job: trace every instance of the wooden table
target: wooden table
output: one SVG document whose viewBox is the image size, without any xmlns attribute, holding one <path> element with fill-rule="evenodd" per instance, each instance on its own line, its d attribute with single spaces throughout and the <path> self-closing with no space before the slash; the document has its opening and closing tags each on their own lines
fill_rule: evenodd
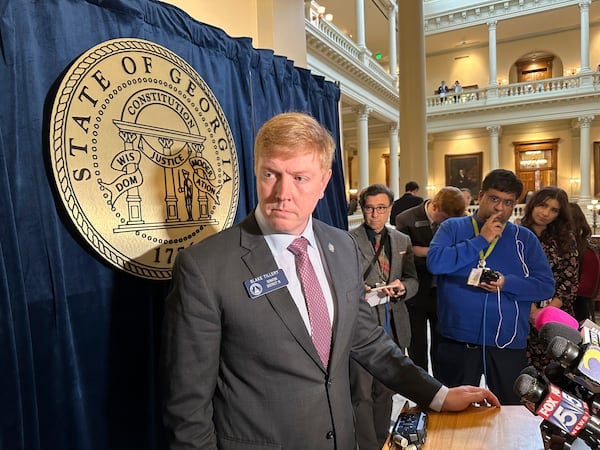
<svg viewBox="0 0 600 450">
<path fill-rule="evenodd" d="M 459 413 L 444 413 L 428 412 L 429 420 L 427 428 L 427 438 L 422 450 L 484 450 L 488 449 L 543 450 L 543 445 L 539 426 L 541 422 L 541 418 L 535 416 L 523 406 L 504 406 L 501 408 L 471 407 L 467 410 Z M 584 442 L 579 439 L 574 442 L 572 449 L 588 449 Z M 384 446 L 382 450 L 390 450 L 389 439 Z"/>
</svg>

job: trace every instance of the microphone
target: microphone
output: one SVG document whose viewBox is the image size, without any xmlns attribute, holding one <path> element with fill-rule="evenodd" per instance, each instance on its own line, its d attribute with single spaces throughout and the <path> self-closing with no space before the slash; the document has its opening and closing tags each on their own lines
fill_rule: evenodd
<svg viewBox="0 0 600 450">
<path fill-rule="evenodd" d="M 543 326 L 549 323 L 560 323 L 564 325 L 568 326 L 576 330 L 580 329 L 579 328 L 579 324 L 575 318 L 569 314 L 559 308 L 552 306 L 546 306 L 539 311 L 535 319 L 535 325 L 536 329 L 540 330 Z"/>
<path fill-rule="evenodd" d="M 578 330 L 559 322 L 550 322 L 543 325 L 539 330 L 539 336 L 541 343 L 547 347 L 550 341 L 555 337 L 560 336 L 578 345 L 582 342 L 582 336 Z"/>
<path fill-rule="evenodd" d="M 600 393 L 600 348 L 597 344 L 591 343 L 579 345 L 562 336 L 555 336 L 548 345 L 547 350 L 547 355 L 551 358 L 560 363 L 566 370 L 565 375 L 587 389 L 594 393 Z"/>
<path fill-rule="evenodd" d="M 598 413 L 600 405 L 596 399 L 596 395 L 587 388 L 578 383 L 568 376 L 568 372 L 566 368 L 561 365 L 558 361 L 550 361 L 548 365 L 544 368 L 544 379 L 563 390 L 571 393 L 586 402 L 593 413 Z"/>
<path fill-rule="evenodd" d="M 518 378 L 514 381 L 513 389 L 520 397 L 522 403 L 532 414 L 536 415 L 536 411 L 535 402 L 532 402 L 526 399 L 520 394 L 518 394 L 518 389 L 520 390 L 524 389 L 521 386 L 523 382 L 523 378 L 522 377 L 518 387 L 517 382 Z M 529 376 L 534 379 L 538 379 L 541 383 L 545 384 L 547 380 L 543 377 L 533 365 L 530 365 L 521 370 L 519 376 L 525 374 Z"/>
<path fill-rule="evenodd" d="M 594 394 L 571 379 L 566 376 L 566 369 L 556 361 L 551 361 L 544 369 L 543 375 L 532 365 L 525 367 L 519 374 L 526 374 L 536 379 L 542 384 L 552 384 L 584 401 L 588 406 L 589 410 L 594 413 L 598 412 L 600 405 L 595 399 Z M 535 408 L 532 403 L 521 399 L 525 407 L 535 415 Z"/>
<path fill-rule="evenodd" d="M 551 375 L 555 375 L 557 379 L 560 379 L 560 384 L 550 379 L 550 382 L 565 390 L 565 384 L 575 386 L 579 390 L 589 392 L 581 387 L 571 380 L 564 378 L 564 368 L 553 360 L 546 368 L 542 376 L 534 366 L 526 366 L 519 374 L 525 374 L 536 380 L 536 386 L 543 386 L 548 384 L 547 372 L 551 372 Z M 555 425 L 543 419 L 539 426 L 542 439 L 544 445 L 544 449 L 561 448 L 570 448 L 570 446 L 576 438 L 570 435 Z M 530 390 L 532 382 L 530 378 L 523 377 L 514 382 L 513 390 L 521 397 L 521 403 L 534 415 L 536 415 L 536 403 L 528 400 L 527 397 L 538 400 L 540 396 L 536 395 L 528 396 L 524 394 Z M 551 370 L 557 366 L 557 371 Z M 588 402 L 588 407 L 592 407 Z"/>
<path fill-rule="evenodd" d="M 547 425 L 562 434 L 570 444 L 578 437 L 585 441 L 590 447 L 595 448 L 600 445 L 600 419 L 589 413 L 588 406 L 585 402 L 563 391 L 554 384 L 546 384 L 541 377 L 534 377 L 525 372 L 517 377 L 513 386 L 514 392 L 520 397 L 522 402 L 527 402 L 531 404 L 536 415 L 543 418 Z"/>
</svg>

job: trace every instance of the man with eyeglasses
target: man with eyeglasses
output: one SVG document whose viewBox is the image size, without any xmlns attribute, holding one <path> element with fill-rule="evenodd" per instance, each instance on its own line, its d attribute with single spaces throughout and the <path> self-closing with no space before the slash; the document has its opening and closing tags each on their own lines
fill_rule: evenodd
<svg viewBox="0 0 600 450">
<path fill-rule="evenodd" d="M 380 184 L 373 184 L 362 190 L 359 196 L 359 203 L 363 213 L 364 223 L 349 232 L 356 240 L 360 252 L 366 291 L 366 300 L 370 305 L 372 315 L 400 347 L 404 350 L 410 344 L 410 323 L 405 301 L 416 294 L 418 287 L 418 280 L 413 258 L 413 253 L 409 237 L 386 225 L 389 219 L 394 194 L 387 186 Z M 355 361 L 350 361 L 350 375 L 352 402 L 355 416 L 357 441 L 361 450 L 380 450 L 384 444 L 388 434 L 394 392 L 387 388 Z"/>
<path fill-rule="evenodd" d="M 503 404 L 519 404 L 519 399 L 513 391 L 514 380 L 527 364 L 526 349 L 531 303 L 552 297 L 554 290 L 554 280 L 548 261 L 535 235 L 527 229 L 509 221 L 516 202 L 522 192 L 523 184 L 512 171 L 495 168 L 484 178 L 479 195 L 479 208 L 473 215 L 444 221 L 430 244 L 427 262 L 429 270 L 437 276 L 438 314 L 438 331 L 441 336 L 437 351 L 438 370 L 435 376 L 450 387 L 464 384 L 479 385 L 483 374 L 491 391 L 495 393 Z"/>
</svg>

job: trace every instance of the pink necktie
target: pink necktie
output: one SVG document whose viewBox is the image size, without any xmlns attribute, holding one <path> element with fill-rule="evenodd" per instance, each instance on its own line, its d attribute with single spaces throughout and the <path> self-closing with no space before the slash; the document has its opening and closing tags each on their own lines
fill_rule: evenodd
<svg viewBox="0 0 600 450">
<path fill-rule="evenodd" d="M 295 255 L 296 269 L 300 279 L 308 310 L 311 330 L 311 337 L 319 355 L 325 367 L 327 368 L 329 358 L 332 334 L 331 325 L 329 314 L 324 296 L 315 272 L 307 252 L 308 241 L 305 238 L 301 237 L 295 239 L 287 248 Z"/>
</svg>

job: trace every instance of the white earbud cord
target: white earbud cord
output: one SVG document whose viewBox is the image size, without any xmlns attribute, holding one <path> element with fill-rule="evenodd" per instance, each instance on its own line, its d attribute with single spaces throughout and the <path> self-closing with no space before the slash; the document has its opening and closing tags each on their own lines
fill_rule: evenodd
<svg viewBox="0 0 600 450">
<path fill-rule="evenodd" d="M 500 332 L 503 318 L 500 302 L 501 297 L 500 294 L 500 290 L 498 287 L 497 292 L 497 302 L 499 314 L 499 321 L 495 339 L 496 348 L 504 349 L 513 342 L 517 334 L 519 314 L 519 306 L 517 300 L 514 301 L 516 313 L 514 333 L 507 343 L 500 345 L 498 342 Z M 524 243 L 518 239 L 519 227 L 517 224 L 516 228 L 515 237 L 516 252 L 521 262 L 524 275 L 525 278 L 529 277 L 529 270 L 524 258 Z M 487 294 L 486 296 L 486 302 L 487 300 Z"/>
<path fill-rule="evenodd" d="M 496 334 L 495 339 L 495 343 L 497 348 L 504 349 L 513 342 L 516 336 L 518 327 L 519 309 L 518 301 L 514 301 L 516 313 L 515 320 L 515 325 L 513 334 L 509 341 L 504 344 L 500 345 L 498 341 L 503 319 L 503 317 L 500 302 L 501 297 L 500 294 L 500 290 L 498 287 L 497 292 L 497 303 L 499 315 L 499 320 Z"/>
</svg>

